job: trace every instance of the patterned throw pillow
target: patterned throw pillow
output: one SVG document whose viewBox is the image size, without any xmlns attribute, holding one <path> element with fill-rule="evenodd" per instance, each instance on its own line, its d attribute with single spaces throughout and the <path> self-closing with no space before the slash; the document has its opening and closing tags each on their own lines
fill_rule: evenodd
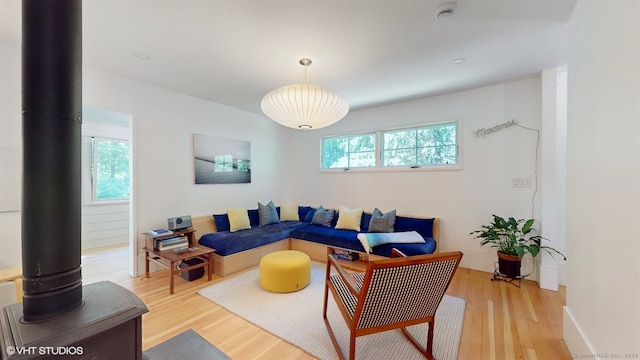
<svg viewBox="0 0 640 360">
<path fill-rule="evenodd" d="M 322 226 L 331 227 L 333 218 L 335 214 L 335 210 L 331 209 L 329 210 L 325 209 L 321 206 L 315 211 L 315 212 L 311 221 L 312 224 L 320 225 Z"/>
<path fill-rule="evenodd" d="M 368 231 L 372 233 L 389 233 L 394 232 L 394 228 L 396 217 L 396 210 L 393 210 L 385 214 L 384 214 L 377 208 L 375 208 L 372 214 L 371 219 L 369 225 Z"/>
<path fill-rule="evenodd" d="M 280 222 L 278 215 L 277 210 L 272 200 L 267 205 L 261 204 L 263 203 L 258 202 L 259 224 L 261 226 L 263 226 Z"/>
</svg>

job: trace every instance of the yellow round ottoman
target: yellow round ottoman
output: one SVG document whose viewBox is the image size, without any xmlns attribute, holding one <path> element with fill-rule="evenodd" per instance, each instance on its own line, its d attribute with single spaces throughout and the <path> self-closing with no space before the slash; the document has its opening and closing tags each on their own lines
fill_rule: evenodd
<svg viewBox="0 0 640 360">
<path fill-rule="evenodd" d="M 280 293 L 294 292 L 302 289 L 308 285 L 310 281 L 310 268 L 311 264 L 309 256 L 303 252 L 292 250 L 284 250 L 271 253 L 264 256 L 260 262 L 260 283 L 263 289 L 273 292 Z"/>
</svg>

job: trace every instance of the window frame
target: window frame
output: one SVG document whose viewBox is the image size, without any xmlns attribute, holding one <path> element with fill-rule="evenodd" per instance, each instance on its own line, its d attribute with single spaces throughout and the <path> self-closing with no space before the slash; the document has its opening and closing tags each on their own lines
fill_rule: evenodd
<svg viewBox="0 0 640 360">
<path fill-rule="evenodd" d="M 324 173 L 341 172 L 385 172 L 428 171 L 459 170 L 463 169 L 462 162 L 462 133 L 463 123 L 462 118 L 453 118 L 436 122 L 381 129 L 370 131 L 322 136 L 320 139 L 320 152 L 319 171 Z M 389 132 L 425 128 L 450 124 L 455 124 L 456 128 L 455 142 L 456 150 L 456 164 L 450 164 L 418 165 L 420 166 L 410 165 L 384 166 L 382 164 L 383 140 L 383 134 Z M 323 143 L 325 139 L 355 136 L 375 133 L 375 154 L 376 152 L 375 166 L 367 167 L 339 168 L 323 168 L 324 154 Z"/>
<path fill-rule="evenodd" d="M 389 129 L 379 131 L 380 135 L 380 143 L 379 152 L 380 156 L 379 161 L 379 166 L 383 168 L 409 168 L 413 169 L 428 168 L 432 169 L 447 168 L 458 168 L 460 161 L 460 122 L 456 120 L 457 121 L 446 121 L 435 123 Z M 447 125 L 455 125 L 455 145 L 456 157 L 455 155 L 456 162 L 453 164 L 414 164 L 410 165 L 406 164 L 398 165 L 385 165 L 383 164 L 385 148 L 384 147 L 384 134 L 389 133 L 405 131 L 416 131 L 416 135 L 419 130 L 431 128 L 449 126 Z M 424 147 L 417 143 L 411 148 L 407 148 L 415 151 L 417 157 L 418 150 Z"/>
<path fill-rule="evenodd" d="M 367 131 L 365 132 L 353 133 L 331 136 L 325 136 L 320 138 L 320 169 L 323 171 L 335 172 L 336 171 L 345 171 L 359 169 L 371 169 L 377 167 L 378 163 L 378 135 L 377 131 Z M 368 136 L 373 134 L 374 138 L 374 166 L 354 166 L 327 168 L 324 167 L 324 140 L 329 139 L 348 138 L 348 139 L 356 137 Z"/>
<path fill-rule="evenodd" d="M 130 142 L 128 139 L 122 139 L 99 136 L 88 136 L 91 140 L 90 151 L 93 156 L 89 163 L 90 192 L 91 190 L 90 199 L 91 204 L 92 203 L 121 202 L 128 202 L 131 197 L 131 173 L 128 174 L 129 180 L 129 189 L 127 197 L 113 198 L 104 198 L 106 199 L 97 198 L 97 177 L 98 159 L 99 153 L 98 155 L 99 142 L 111 142 L 126 143 L 129 156 L 131 155 Z M 127 170 L 130 172 L 130 168 Z"/>
</svg>

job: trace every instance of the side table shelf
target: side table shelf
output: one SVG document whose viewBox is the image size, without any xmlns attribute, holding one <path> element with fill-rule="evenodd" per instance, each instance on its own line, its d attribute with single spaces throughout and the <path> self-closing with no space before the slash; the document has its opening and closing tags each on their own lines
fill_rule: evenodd
<svg viewBox="0 0 640 360">
<path fill-rule="evenodd" d="M 194 236 L 195 230 L 191 228 L 181 231 L 174 231 L 172 235 L 157 236 L 155 237 L 145 232 L 145 246 L 143 249 L 145 252 L 145 277 L 150 278 L 150 262 L 154 262 L 170 269 L 170 285 L 169 290 L 170 294 L 174 294 L 174 276 L 179 275 L 184 272 L 199 268 L 204 268 L 209 282 L 212 278 L 213 270 L 213 257 L 214 249 L 204 246 L 195 243 Z M 172 236 L 186 236 L 189 240 L 189 248 L 183 252 L 179 252 L 172 250 L 159 251 L 153 247 L 154 241 L 160 238 L 166 238 Z M 199 258 L 203 262 L 180 269 L 179 265 L 182 261 L 193 258 Z"/>
</svg>

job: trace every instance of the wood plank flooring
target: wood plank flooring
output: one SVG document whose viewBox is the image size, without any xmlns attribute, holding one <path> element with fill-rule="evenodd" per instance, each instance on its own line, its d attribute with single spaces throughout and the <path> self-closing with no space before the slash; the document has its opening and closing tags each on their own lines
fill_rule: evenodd
<svg viewBox="0 0 640 360">
<path fill-rule="evenodd" d="M 467 302 L 463 332 L 458 359 L 540 359 L 572 359 L 562 337 L 562 307 L 565 303 L 566 290 L 562 286 L 558 292 L 543 290 L 533 281 L 523 281 L 521 288 L 502 282 L 490 281 L 492 274 L 461 268 L 456 273 L 447 294 L 465 298 Z M 143 316 L 143 349 L 147 349 L 191 328 L 228 355 L 234 359 L 315 359 L 296 347 L 272 335 L 196 294 L 196 290 L 226 279 L 215 275 L 209 283 L 206 277 L 190 282 L 176 276 L 176 293 L 169 296 L 169 271 L 153 272 L 150 279 L 123 277 L 115 274 L 113 281 L 131 290 L 141 298 L 149 308 L 149 312 Z M 318 309 L 318 321 L 321 321 L 321 309 Z"/>
</svg>

